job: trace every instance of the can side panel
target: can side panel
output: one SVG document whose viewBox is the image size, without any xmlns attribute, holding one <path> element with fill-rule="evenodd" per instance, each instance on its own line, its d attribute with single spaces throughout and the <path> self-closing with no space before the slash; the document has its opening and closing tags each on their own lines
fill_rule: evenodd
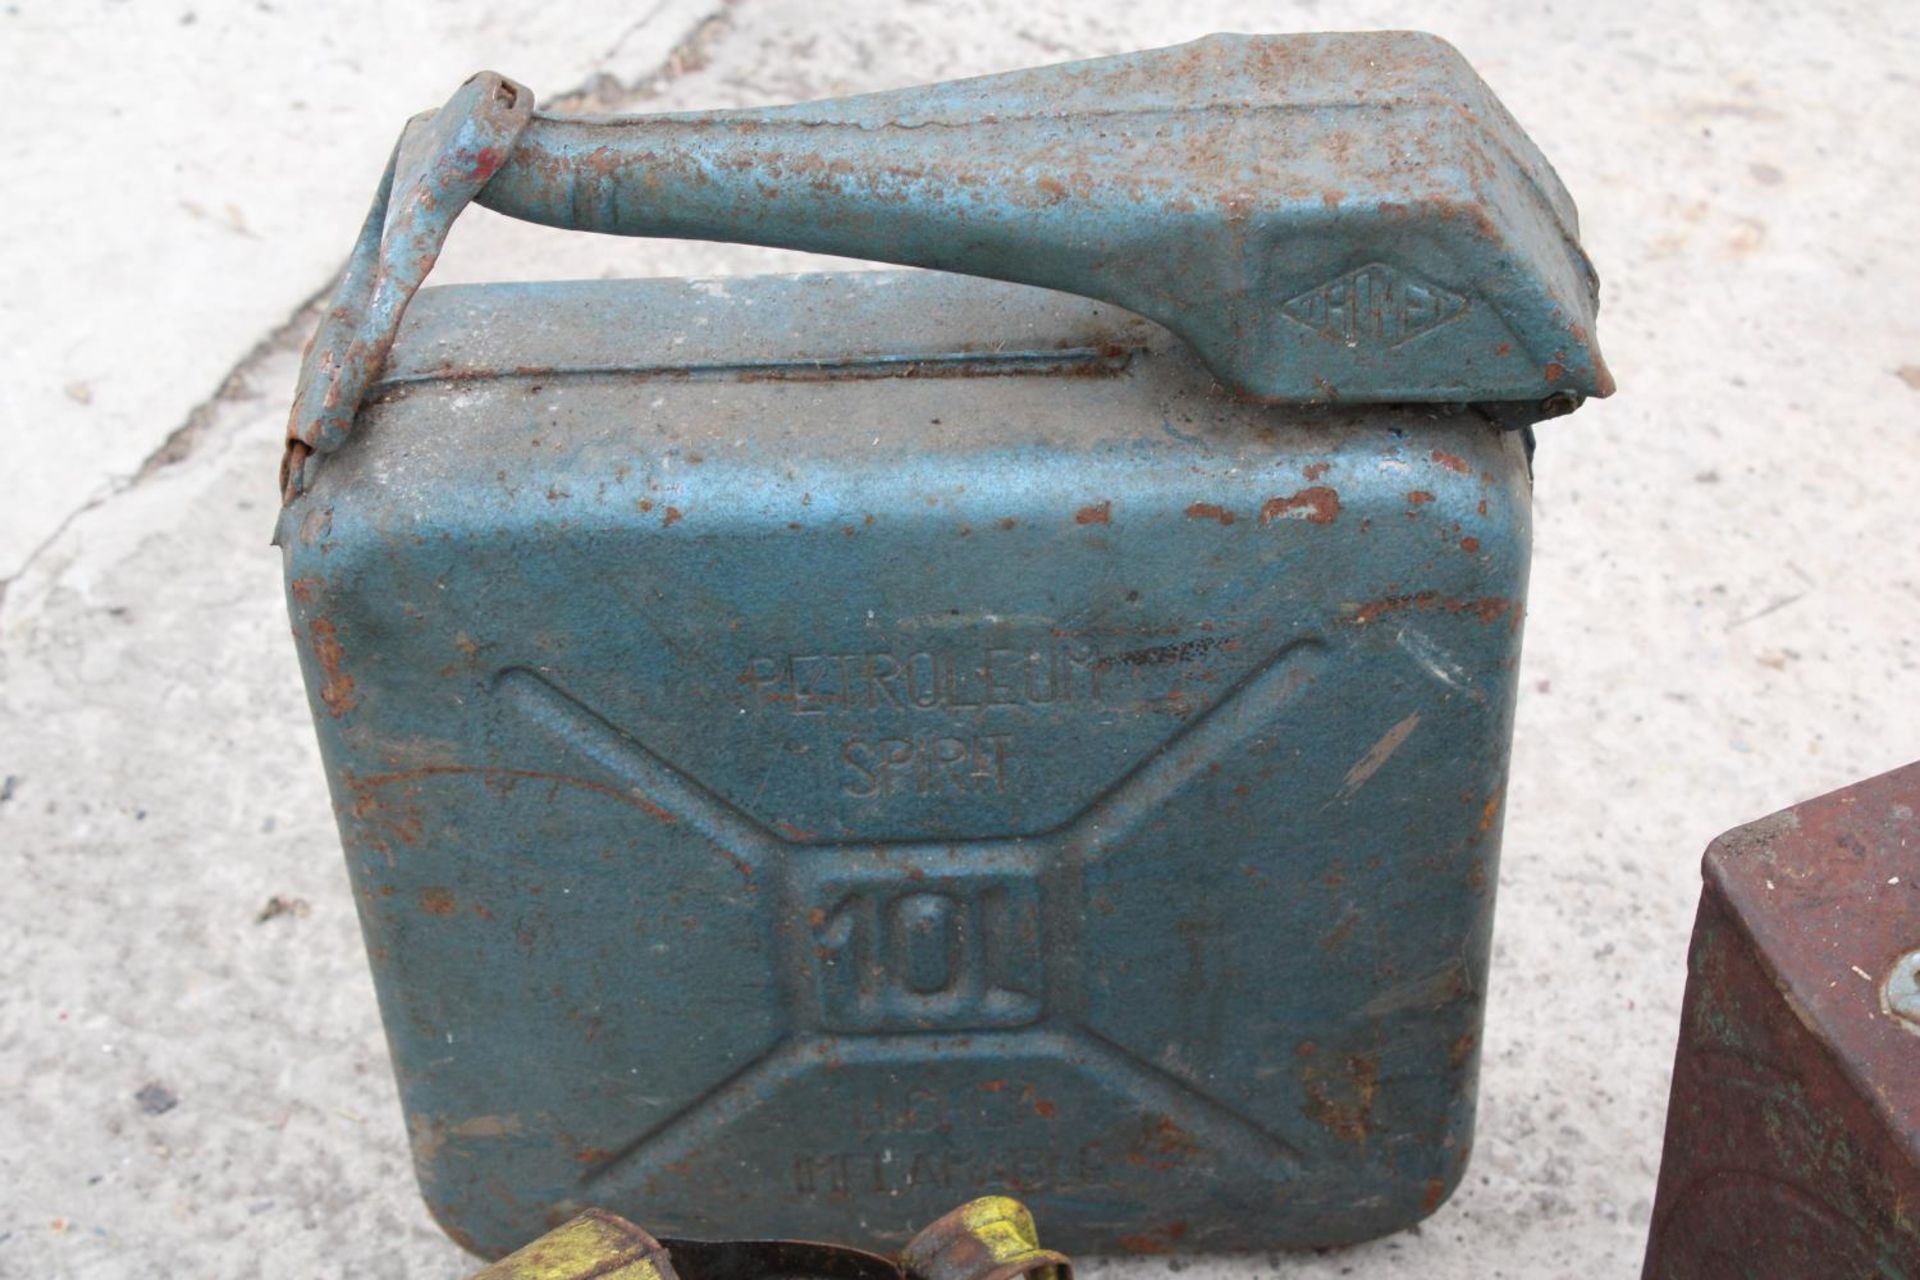
<svg viewBox="0 0 1920 1280">
<path fill-rule="evenodd" d="M 288 522 L 290 600 L 426 1197 L 457 1239 L 498 1254 L 587 1203 L 632 1213 L 672 1234 L 832 1235 L 893 1243 L 976 1191 L 1020 1194 L 1069 1248 L 1151 1252 L 1341 1244 L 1407 1225 L 1443 1201 L 1465 1164 L 1527 566 L 1526 470 L 1518 442 L 1481 425 L 1390 411 L 1297 418 L 1200 395 L 1186 366 L 1151 352 L 1120 376 L 795 383 L 524 377 L 418 387 L 377 407 Z"/>
<path fill-rule="evenodd" d="M 789 1030 L 778 992 L 768 983 L 774 925 L 748 865 L 709 846 L 673 839 L 671 817 L 628 781 L 534 749 L 502 756 L 487 750 L 485 722 L 439 718 L 422 681 L 459 686 L 438 697 L 463 705 L 490 698 L 489 686 L 407 668 L 378 623 L 406 580 L 323 541 L 290 558 L 295 634 L 327 637 L 300 654 L 424 1199 L 448 1234 L 471 1251 L 495 1257 L 535 1234 L 596 1162 L 611 1160 L 629 1123 L 643 1130 L 775 1044 Z M 516 1212 L 476 1208 L 510 1185 Z M 582 1123 L 596 1110 L 621 1117 L 620 1125 Z"/>
</svg>

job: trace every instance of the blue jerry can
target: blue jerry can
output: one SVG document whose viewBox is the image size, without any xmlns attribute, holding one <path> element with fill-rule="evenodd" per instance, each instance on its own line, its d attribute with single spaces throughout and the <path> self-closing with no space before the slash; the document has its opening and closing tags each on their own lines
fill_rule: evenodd
<svg viewBox="0 0 1920 1280">
<path fill-rule="evenodd" d="M 283 479 L 288 599 L 427 1203 L 457 1241 L 497 1256 L 592 1205 L 639 1218 L 670 1236 L 826 1236 L 895 1247 L 962 1198 L 1017 1194 L 1069 1251 L 1212 1251 L 1344 1244 L 1413 1224 L 1449 1195 L 1467 1160 L 1528 561 L 1531 424 L 1611 388 L 1591 337 L 1597 294 L 1566 191 L 1460 56 L 1431 36 L 1212 37 L 1183 47 L 855 99 L 740 112 L 585 120 L 536 114 L 526 88 L 483 74 L 407 130 L 304 370 Z M 440 288 L 412 296 L 468 200 L 523 218 L 598 231 L 753 241 L 949 270 Z"/>
</svg>

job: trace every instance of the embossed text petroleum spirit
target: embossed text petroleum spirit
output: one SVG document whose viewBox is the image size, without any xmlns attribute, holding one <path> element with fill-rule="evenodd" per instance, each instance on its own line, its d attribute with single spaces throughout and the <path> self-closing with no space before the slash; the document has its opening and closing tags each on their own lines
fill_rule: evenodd
<svg viewBox="0 0 1920 1280">
<path fill-rule="evenodd" d="M 994 708 L 1019 708 L 1037 711 L 1098 702 L 1111 685 L 1116 668 L 1083 642 L 1062 639 L 1023 646 L 801 654 L 752 657 L 740 678 L 762 707 L 783 709 L 797 716 L 874 713 L 938 713 L 926 732 L 848 735 L 836 750 L 843 772 L 838 790 L 849 799 L 871 801 L 904 796 L 1005 794 L 1016 744 L 1010 732 L 976 732 L 974 723 L 951 718 Z M 1118 668 L 1137 679 L 1135 670 L 1123 662 Z"/>
<path fill-rule="evenodd" d="M 904 654 L 886 651 L 755 656 L 748 662 L 740 682 L 751 687 L 762 706 L 787 708 L 796 715 L 892 709 L 927 711 L 969 711 L 998 706 L 1041 707 L 1098 701 L 1114 674 L 1111 666 L 1100 661 L 1091 647 L 1079 641 L 1063 640 L 1049 645 L 1022 647 L 984 647 L 958 651 L 927 649 Z"/>
</svg>

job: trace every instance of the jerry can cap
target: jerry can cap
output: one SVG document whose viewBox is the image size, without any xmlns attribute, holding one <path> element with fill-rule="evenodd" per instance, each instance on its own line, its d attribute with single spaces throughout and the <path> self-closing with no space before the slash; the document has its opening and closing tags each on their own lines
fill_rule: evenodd
<svg viewBox="0 0 1920 1280">
<path fill-rule="evenodd" d="M 735 241 L 878 260 L 1036 285 L 1114 303 L 1171 329 L 1236 394 L 1271 404 L 1466 403 L 1501 406 L 1505 421 L 1555 416 L 1614 388 L 1593 338 L 1599 282 L 1578 241 L 1577 211 L 1551 166 L 1456 50 L 1431 34 L 1386 32 L 1287 36 L 1213 35 L 1182 46 L 857 97 L 768 108 L 609 118 L 537 113 L 528 89 L 488 71 L 470 78 L 439 111 L 415 118 L 404 132 L 300 375 L 281 484 L 289 501 L 301 491 L 307 458 L 340 445 L 456 215 L 469 201 L 529 221 L 606 233 Z"/>
</svg>

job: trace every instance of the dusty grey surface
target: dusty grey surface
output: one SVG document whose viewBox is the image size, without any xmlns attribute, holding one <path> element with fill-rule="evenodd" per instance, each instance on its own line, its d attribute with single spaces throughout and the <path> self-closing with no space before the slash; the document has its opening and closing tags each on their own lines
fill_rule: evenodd
<svg viewBox="0 0 1920 1280">
<path fill-rule="evenodd" d="M 1478 1150 L 1463 1192 L 1420 1230 L 1341 1254 L 1190 1263 L 1203 1275 L 1454 1277 L 1634 1276 L 1651 1200 L 1699 851 L 1718 830 L 1920 755 L 1920 541 L 1913 524 L 1920 479 L 1920 248 L 1920 12 L 1909 4 L 1225 3 L 1158 6 L 970 0 L 939 4 L 741 0 L 736 4 L 138 4 L 21 2 L 0 7 L 0 54 L 16 116 L 0 147 L 11 179 L 0 239 L 0 420 L 8 447 L 0 510 L 0 1275 L 460 1277 L 470 1267 L 420 1209 L 280 599 L 270 479 L 303 324 L 295 313 L 343 254 L 394 130 L 478 65 L 495 65 L 551 94 L 597 82 L 609 102 L 725 105 L 860 90 L 1177 41 L 1206 31 L 1428 26 L 1460 44 L 1560 166 L 1607 284 L 1600 334 L 1623 391 L 1542 432 L 1535 574 L 1507 830 Z M 476 217 L 455 235 L 444 279 L 751 269 L 788 261 L 772 254 L 562 237 Z"/>
</svg>

